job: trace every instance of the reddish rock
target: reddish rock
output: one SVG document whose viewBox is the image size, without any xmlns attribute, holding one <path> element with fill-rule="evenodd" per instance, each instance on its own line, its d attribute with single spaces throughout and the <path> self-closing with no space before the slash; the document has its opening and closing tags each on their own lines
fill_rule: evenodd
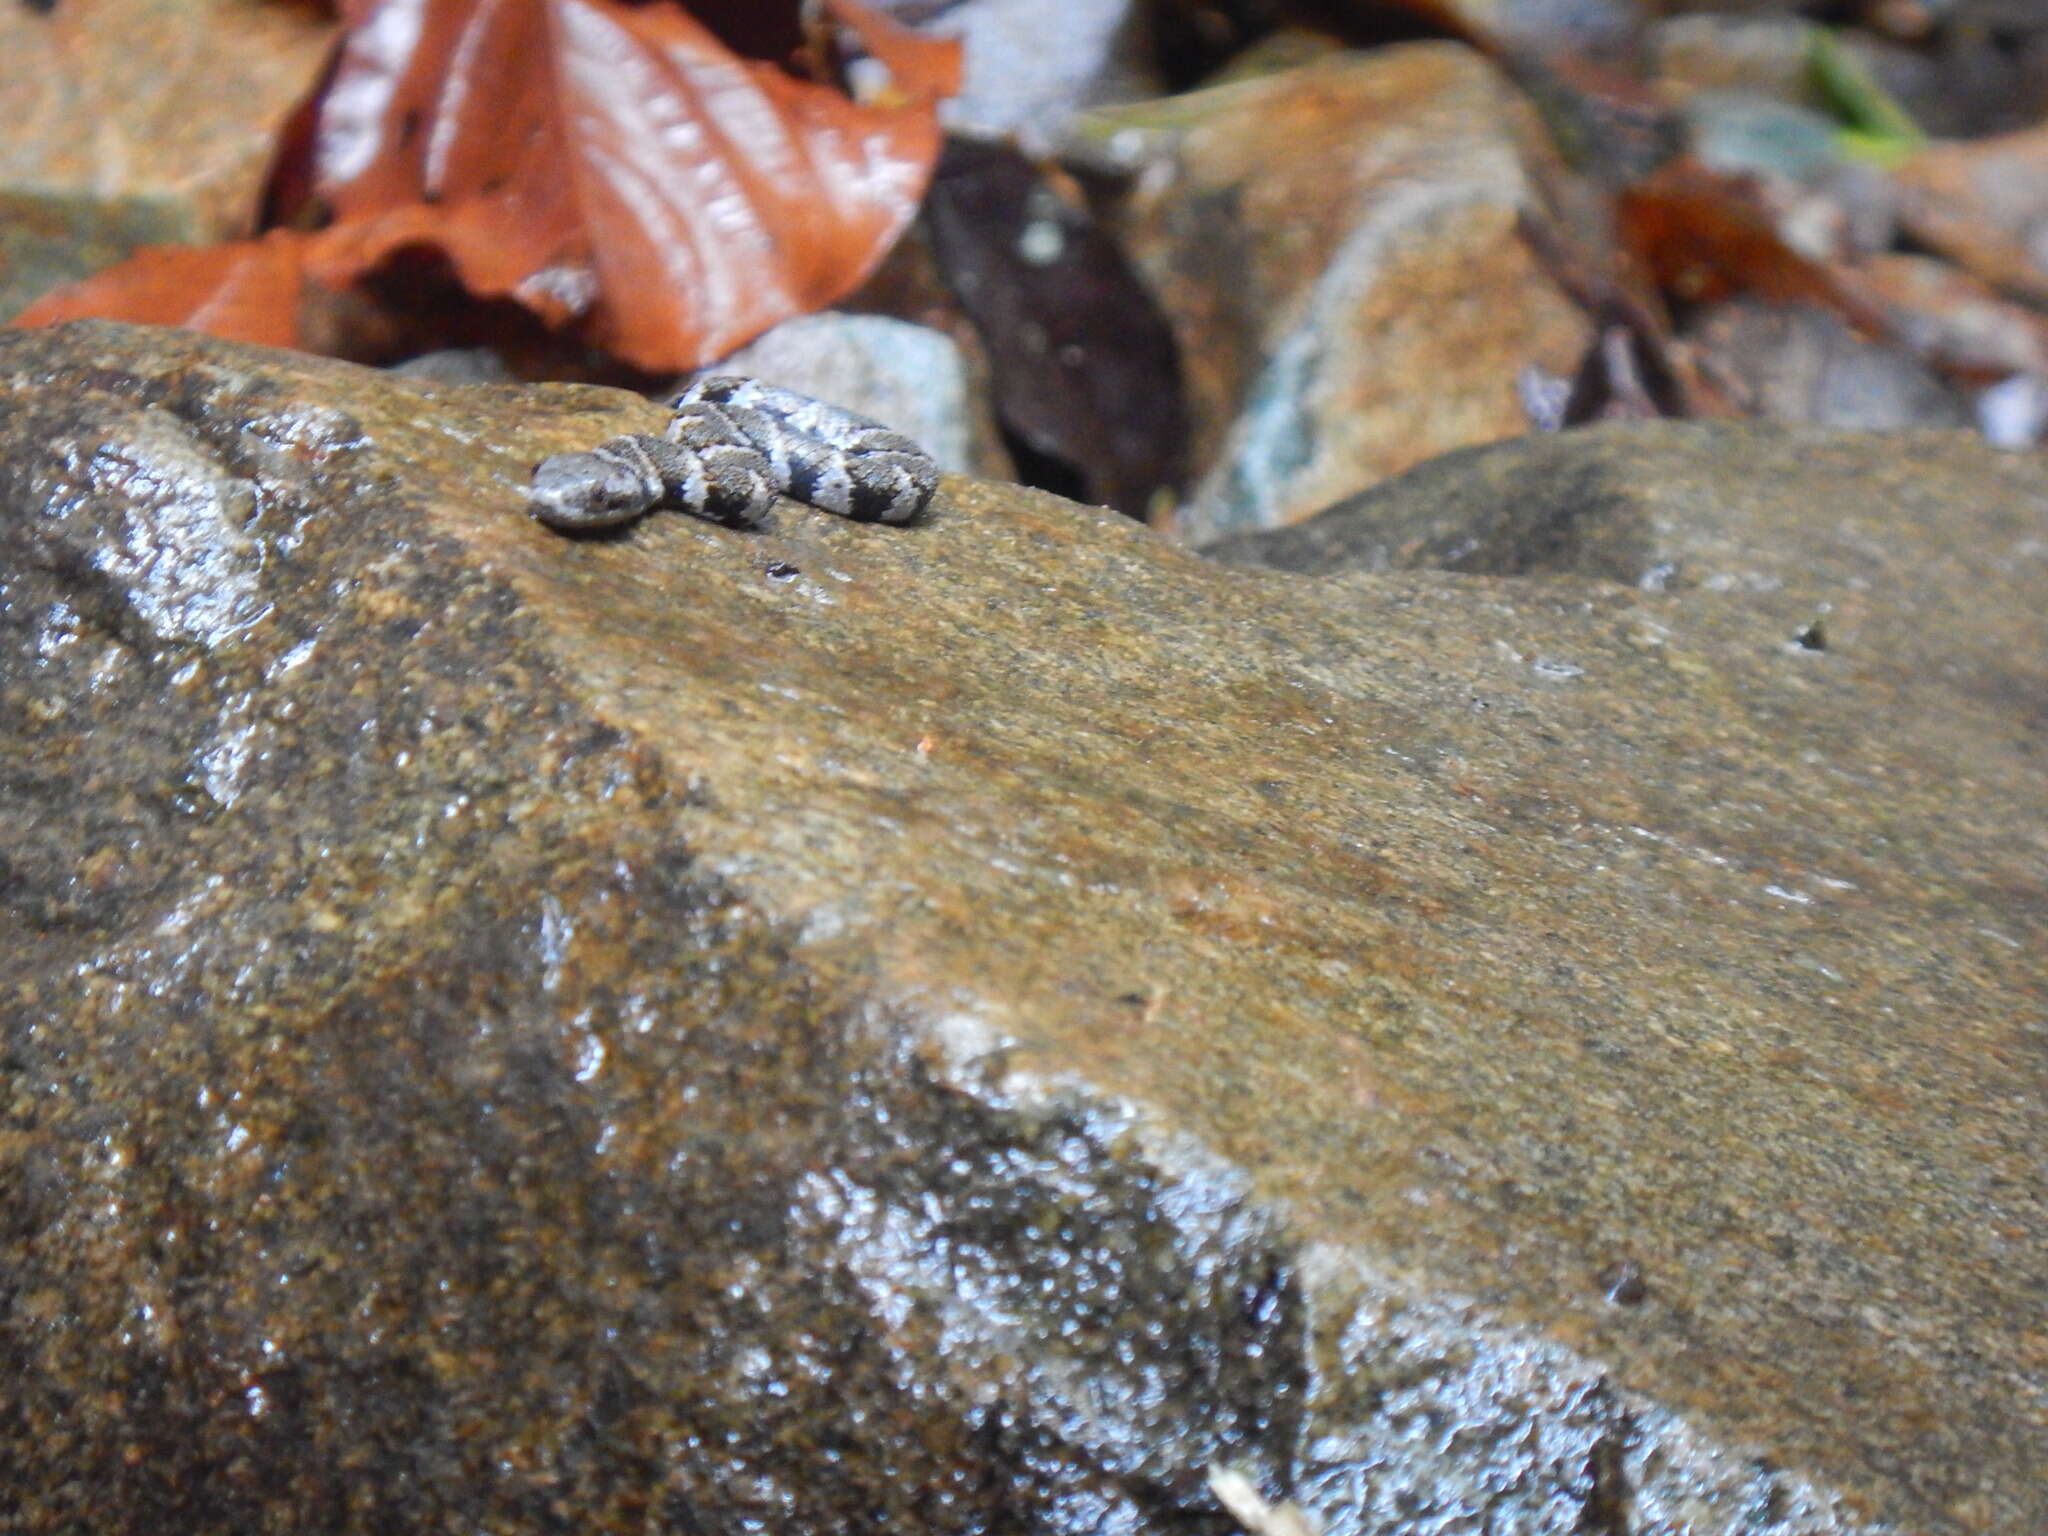
<svg viewBox="0 0 2048 1536">
<path fill-rule="evenodd" d="M 277 126 L 314 83 L 334 28 L 308 7 L 229 0 L 65 0 L 48 11 L 22 3 L 0 6 L 0 204 L 0 316 L 11 316 L 45 291 L 114 263 L 140 244 L 208 242 L 249 232 Z"/>
<path fill-rule="evenodd" d="M 1589 324 L 1517 233 L 1518 218 L 1539 199 L 1527 158 L 1542 153 L 1529 107 L 1479 55 L 1454 44 L 1423 44 L 1344 56 L 1099 121 L 1103 144 L 1142 165 L 1128 219 L 1132 250 L 1174 322 L 1187 361 L 1195 464 L 1205 470 L 1175 526 L 1193 543 L 1229 530 L 1288 523 L 1438 452 L 1528 430 L 1515 379 L 1529 365 L 1569 374 L 1591 337 Z"/>
</svg>

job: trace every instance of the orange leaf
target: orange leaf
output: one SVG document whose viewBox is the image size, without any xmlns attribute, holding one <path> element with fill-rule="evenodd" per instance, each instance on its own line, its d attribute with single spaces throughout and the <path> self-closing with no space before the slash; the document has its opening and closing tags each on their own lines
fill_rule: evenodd
<svg viewBox="0 0 2048 1536">
<path fill-rule="evenodd" d="M 891 74 L 886 104 L 857 103 L 838 90 L 738 56 L 670 0 L 342 0 L 349 31 L 318 98 L 312 129 L 288 128 L 277 185 L 310 186 L 334 217 L 329 229 L 207 249 L 153 250 L 32 306 L 22 323 L 88 314 L 117 315 L 289 345 L 303 336 L 294 318 L 304 277 L 345 289 L 405 247 L 439 251 L 471 295 L 514 300 L 551 325 L 575 323 L 626 361 L 656 373 L 702 366 L 786 317 L 827 305 L 862 282 L 915 213 L 939 147 L 934 98 L 958 85 L 958 45 L 922 38 L 848 0 L 829 0 L 829 10 Z"/>
<path fill-rule="evenodd" d="M 259 239 L 208 246 L 144 247 L 113 267 L 41 297 L 14 318 L 13 325 L 31 327 L 94 316 L 194 329 L 237 340 L 286 347 L 298 345 L 305 234 L 279 229 Z"/>
<path fill-rule="evenodd" d="M 1640 259 L 1659 286 L 1689 302 L 1706 302 L 1745 292 L 1777 302 L 1807 302 L 1829 306 L 1857 327 L 1877 336 L 1889 334 L 1889 322 L 1881 307 L 1868 297 L 1847 269 L 1806 256 L 1788 246 L 1742 179 L 1712 171 L 1692 161 L 1677 160 L 1622 192 L 1617 199 L 1617 222 L 1622 244 Z"/>
<path fill-rule="evenodd" d="M 650 371 L 701 366 L 787 316 L 823 306 L 858 285 L 914 213 L 939 143 L 929 97 L 887 107 L 857 105 L 840 92 L 732 54 L 701 24 L 669 4 L 627 5 L 615 0 L 379 0 L 351 35 L 323 109 L 315 152 L 315 181 L 338 216 L 316 268 L 330 282 L 354 279 L 402 245 L 440 249 L 471 293 L 511 297 L 553 323 L 579 317 L 615 353 Z M 938 77 L 937 54 L 841 0 L 842 15 L 880 59 L 921 86 Z"/>
<path fill-rule="evenodd" d="M 897 94 L 904 99 L 936 100 L 956 94 L 962 86 L 963 61 L 961 45 L 955 41 L 925 36 L 882 14 L 875 13 L 857 0 L 825 0 L 825 8 L 837 22 L 853 31 L 867 51 L 891 73 Z"/>
</svg>

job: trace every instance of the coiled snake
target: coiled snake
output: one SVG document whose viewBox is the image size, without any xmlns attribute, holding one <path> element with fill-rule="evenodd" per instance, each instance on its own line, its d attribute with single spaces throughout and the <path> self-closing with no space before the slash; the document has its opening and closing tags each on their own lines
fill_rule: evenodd
<svg viewBox="0 0 2048 1536">
<path fill-rule="evenodd" d="M 911 439 L 867 418 L 783 388 L 736 376 L 712 376 L 698 380 L 672 402 L 674 414 L 663 437 L 635 434 L 618 436 L 591 450 L 550 456 L 535 468 L 528 495 L 533 516 L 551 528 L 572 532 L 616 526 L 663 505 L 744 527 L 761 523 L 778 493 L 853 518 L 901 524 L 918 515 L 933 494 L 939 473 L 935 461 Z"/>
</svg>

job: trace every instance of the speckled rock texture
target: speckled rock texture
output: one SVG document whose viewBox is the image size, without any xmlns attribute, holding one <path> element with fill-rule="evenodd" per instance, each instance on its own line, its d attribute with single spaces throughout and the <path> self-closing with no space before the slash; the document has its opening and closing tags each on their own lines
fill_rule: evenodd
<svg viewBox="0 0 2048 1536">
<path fill-rule="evenodd" d="M 525 517 L 520 486 L 537 458 L 660 423 L 658 407 L 609 390 L 447 386 L 145 329 L 86 326 L 0 338 L 0 1479 L 6 1532 L 1228 1532 L 1202 1471 L 1222 1461 L 1341 1533 L 2012 1533 L 2044 1528 L 2043 754 L 2048 488 L 2039 465 L 1969 445 L 1698 431 L 1559 439 L 1553 487 L 1505 478 L 1514 508 L 1570 503 L 1569 447 L 1683 443 L 1742 491 L 1657 591 L 1531 558 L 1508 577 L 1419 570 L 1312 578 L 1207 563 L 1109 514 L 956 477 L 916 526 L 864 526 L 791 505 L 761 534 L 658 515 L 608 539 L 563 540 Z M 1717 498 L 1648 483 L 1642 527 Z"/>
</svg>

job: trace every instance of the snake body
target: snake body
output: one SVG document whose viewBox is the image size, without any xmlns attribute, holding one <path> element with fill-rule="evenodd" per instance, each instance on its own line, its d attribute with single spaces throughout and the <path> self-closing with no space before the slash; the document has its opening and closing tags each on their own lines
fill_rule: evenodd
<svg viewBox="0 0 2048 1536">
<path fill-rule="evenodd" d="M 622 525 L 661 505 L 744 527 L 762 522 L 778 493 L 852 518 L 900 523 L 915 517 L 931 499 L 939 474 L 934 460 L 911 439 L 863 416 L 779 387 L 735 376 L 710 376 L 697 381 L 673 401 L 673 415 L 664 436 L 622 435 L 587 451 L 550 456 L 535 467 L 529 497 L 534 517 L 558 530 L 579 531 Z"/>
</svg>

